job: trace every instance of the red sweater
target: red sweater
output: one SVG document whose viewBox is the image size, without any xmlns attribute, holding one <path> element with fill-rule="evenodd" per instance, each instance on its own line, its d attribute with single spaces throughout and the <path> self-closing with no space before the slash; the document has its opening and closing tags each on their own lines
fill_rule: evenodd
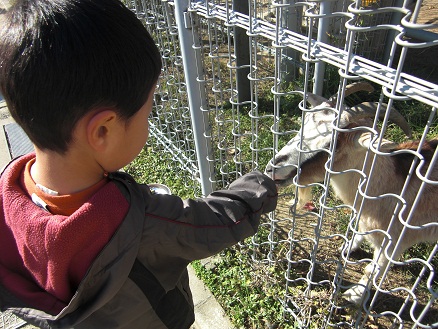
<svg viewBox="0 0 438 329">
<path fill-rule="evenodd" d="M 35 156 L 31 154 L 18 159 L 7 168 L 0 179 L 0 282 L 17 297 L 34 307 L 52 314 L 58 314 L 69 302 L 94 259 L 110 239 L 128 211 L 129 204 L 115 185 L 110 182 L 106 183 L 76 211 L 69 216 L 54 215 L 35 205 L 24 187 L 24 173 L 26 164 Z"/>
</svg>

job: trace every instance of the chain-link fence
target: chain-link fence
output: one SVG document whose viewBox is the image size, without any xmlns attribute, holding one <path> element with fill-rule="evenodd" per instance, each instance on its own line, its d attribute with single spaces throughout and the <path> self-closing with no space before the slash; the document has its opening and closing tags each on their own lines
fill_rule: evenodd
<svg viewBox="0 0 438 329">
<path fill-rule="evenodd" d="M 438 169 L 436 162 L 436 108 L 438 104 L 438 59 L 436 31 L 433 1 L 384 0 L 328 1 L 206 0 L 194 1 L 136 0 L 128 4 L 146 24 L 156 39 L 163 57 L 164 68 L 156 94 L 156 106 L 149 123 L 158 148 L 163 148 L 198 195 L 226 186 L 237 177 L 252 170 L 267 170 L 283 185 L 278 209 L 267 217 L 249 247 L 253 250 L 254 262 L 278 267 L 283 273 L 278 285 L 284 287 L 282 299 L 286 321 L 305 328 L 348 327 L 438 328 L 437 223 Z M 361 91 L 353 92 L 349 86 L 357 81 L 370 83 L 375 91 L 362 84 Z M 366 246 L 355 250 L 363 239 Z M 405 125 L 396 110 L 408 121 Z"/>
</svg>

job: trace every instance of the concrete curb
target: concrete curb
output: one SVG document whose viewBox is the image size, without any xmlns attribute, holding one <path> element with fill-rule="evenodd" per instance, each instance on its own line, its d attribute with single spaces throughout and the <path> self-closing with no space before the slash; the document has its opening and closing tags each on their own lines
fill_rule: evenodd
<svg viewBox="0 0 438 329">
<path fill-rule="evenodd" d="M 0 169 L 4 167 L 11 159 L 11 157 L 8 144 L 5 133 L 4 126 L 6 125 L 14 122 L 7 109 L 5 101 L 0 101 L 0 129 L 1 127 L 0 136 Z"/>
<path fill-rule="evenodd" d="M 191 329 L 232 329 L 233 327 L 222 308 L 208 289 L 201 280 L 197 278 L 193 269 L 190 265 L 188 268 L 190 283 L 194 301 L 195 309 L 195 322 Z M 4 167 L 11 159 L 11 154 L 7 138 L 5 132 L 4 126 L 14 122 L 7 109 L 5 102 L 0 100 L 0 169 Z M 19 328 L 25 329 L 36 328 L 30 325 L 26 325 L 23 321 L 9 314 L 0 313 L 0 328 L 8 329 Z"/>
<path fill-rule="evenodd" d="M 196 277 L 193 267 L 189 265 L 188 269 L 190 281 L 190 286 L 192 291 L 195 308 L 195 322 L 191 329 L 232 329 L 234 328 L 225 313 L 223 309 L 219 304 L 210 291 L 199 278 Z"/>
</svg>

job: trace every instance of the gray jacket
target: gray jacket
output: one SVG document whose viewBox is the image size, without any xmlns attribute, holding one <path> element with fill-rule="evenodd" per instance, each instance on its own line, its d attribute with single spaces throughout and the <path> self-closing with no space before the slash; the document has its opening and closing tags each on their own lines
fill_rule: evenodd
<svg viewBox="0 0 438 329">
<path fill-rule="evenodd" d="M 194 260 L 209 257 L 251 235 L 257 231 L 261 215 L 275 209 L 277 200 L 276 186 L 272 180 L 259 172 L 252 172 L 234 181 L 228 190 L 217 191 L 205 198 L 194 200 L 181 200 L 178 196 L 152 194 L 147 186 L 138 184 L 128 174 L 116 173 L 111 177 L 130 204 L 130 208 L 124 220 L 110 241 L 95 260 L 68 305 L 56 316 L 29 307 L 9 293 L 7 289 L 0 284 L 0 304 L 2 311 L 8 310 L 28 322 L 42 328 L 172 328 L 180 329 L 189 328 L 194 321 L 193 302 L 188 282 L 187 265 Z"/>
</svg>

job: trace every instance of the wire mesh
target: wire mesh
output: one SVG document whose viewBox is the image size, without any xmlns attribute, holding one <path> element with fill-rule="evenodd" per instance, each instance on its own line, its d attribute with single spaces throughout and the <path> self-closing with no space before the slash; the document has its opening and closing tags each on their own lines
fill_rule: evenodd
<svg viewBox="0 0 438 329">
<path fill-rule="evenodd" d="M 189 188 L 193 188 L 194 195 L 202 195 L 193 134 L 193 130 L 187 96 L 186 84 L 184 78 L 184 71 L 178 39 L 178 35 L 173 6 L 169 2 L 157 0 L 153 1 L 136 1 L 127 2 L 128 7 L 136 13 L 137 17 L 141 19 L 159 46 L 162 57 L 163 69 L 156 88 L 153 110 L 149 119 L 149 127 L 153 152 L 163 150 L 162 154 L 168 157 L 162 160 L 168 162 L 170 166 L 179 168 L 174 172 L 183 178 Z"/>
<path fill-rule="evenodd" d="M 278 208 L 266 218 L 249 245 L 255 262 L 264 266 L 276 265 L 282 272 L 282 280 L 275 283 L 283 288 L 284 321 L 305 328 L 409 328 L 438 328 L 438 310 L 437 243 L 438 231 L 436 198 L 437 194 L 436 143 L 427 142 L 437 136 L 438 76 L 434 70 L 438 37 L 434 26 L 426 24 L 424 1 L 359 0 L 355 1 L 275 1 L 249 0 L 247 12 L 236 11 L 236 2 L 223 0 L 188 1 L 186 26 L 175 26 L 173 1 L 138 1 L 129 4 L 155 36 L 163 57 L 164 68 L 156 94 L 155 109 L 151 118 L 151 132 L 158 146 L 164 149 L 187 177 L 187 182 L 199 189 L 198 160 L 212 163 L 211 181 L 218 188 L 223 188 L 240 175 L 252 170 L 262 170 L 270 163 L 278 171 L 272 160 L 295 135 L 302 137 L 294 150 L 297 154 L 296 174 L 290 177 L 291 185 L 282 189 Z M 192 28 L 196 34 L 192 48 L 201 55 L 199 86 L 205 93 L 205 107 L 200 109 L 189 108 L 177 28 Z M 322 96 L 335 95 L 324 141 L 309 150 L 304 143 L 306 134 L 314 127 L 310 117 L 325 118 L 327 108 L 316 110 L 303 101 L 320 82 L 323 86 Z M 199 110 L 207 114 L 211 130 L 203 133 L 212 151 L 206 159 L 198 159 L 193 140 L 195 126 L 191 125 L 190 112 Z M 347 127 L 343 125 L 345 106 L 353 107 L 364 101 L 375 102 L 383 116 L 376 115 Z M 386 108 L 394 107 L 406 118 L 417 142 L 409 144 L 402 130 L 391 122 Z M 376 91 L 347 95 L 348 85 L 356 81 L 369 81 Z M 343 293 L 350 288 L 357 289 L 364 298 L 355 304 Z M 240 62 L 242 29 L 246 36 L 247 62 Z M 367 243 L 363 249 L 354 251 L 353 244 L 363 238 Z M 238 82 L 240 72 L 246 72 L 249 84 Z M 404 250 L 406 242 L 429 241 Z M 315 134 L 315 141 L 322 140 L 321 135 Z M 323 67 L 323 77 L 316 74 Z"/>
</svg>

